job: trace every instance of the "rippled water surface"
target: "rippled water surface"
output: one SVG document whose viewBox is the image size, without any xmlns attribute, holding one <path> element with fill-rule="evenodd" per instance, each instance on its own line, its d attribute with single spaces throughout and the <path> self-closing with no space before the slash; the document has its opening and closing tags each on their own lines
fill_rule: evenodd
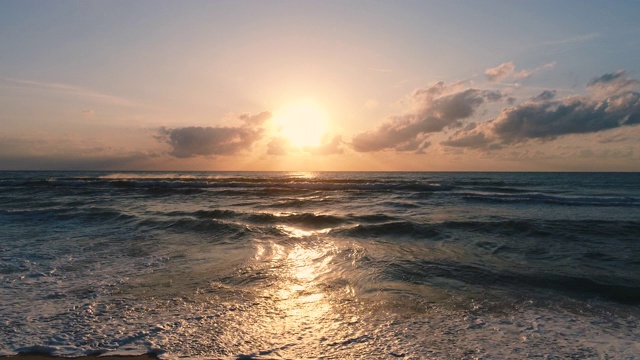
<svg viewBox="0 0 640 360">
<path fill-rule="evenodd" d="M 0 353 L 41 352 L 67 356 L 107 352 L 114 354 L 155 352 L 163 357 L 330 358 L 431 358 L 435 359 L 484 358 L 640 358 L 640 173 L 191 173 L 0 172 Z"/>
</svg>

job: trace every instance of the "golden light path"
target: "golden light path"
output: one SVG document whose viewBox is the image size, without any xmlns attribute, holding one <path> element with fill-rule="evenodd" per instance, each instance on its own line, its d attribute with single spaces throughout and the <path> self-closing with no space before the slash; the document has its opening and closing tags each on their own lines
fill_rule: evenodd
<svg viewBox="0 0 640 360">
<path fill-rule="evenodd" d="M 263 288 L 263 298 L 269 305 L 271 315 L 263 317 L 260 321 L 269 322 L 260 327 L 260 332 L 270 334 L 273 341 L 271 347 L 279 349 L 276 353 L 283 357 L 301 350 L 308 354 L 326 354 L 327 348 L 333 341 L 353 337 L 353 324 L 358 320 L 356 314 L 336 305 L 344 299 L 353 297 L 355 291 L 350 284 L 338 281 L 339 286 L 330 286 L 342 275 L 340 267 L 336 268 L 336 262 L 341 262 L 338 258 L 342 250 L 340 246 L 324 237 L 331 229 L 326 229 L 310 231 L 280 224 L 277 228 L 288 236 L 288 241 L 282 244 L 271 241 L 255 245 L 255 263 L 269 263 L 270 275 L 274 280 L 269 287 Z"/>
</svg>

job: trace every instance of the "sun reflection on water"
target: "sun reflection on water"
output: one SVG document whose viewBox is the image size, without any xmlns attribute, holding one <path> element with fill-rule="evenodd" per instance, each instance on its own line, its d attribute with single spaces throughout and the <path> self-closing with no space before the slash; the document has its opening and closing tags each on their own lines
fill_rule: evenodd
<svg viewBox="0 0 640 360">
<path fill-rule="evenodd" d="M 335 276 L 333 265 L 339 250 L 334 243 L 323 238 L 321 234 L 326 234 L 330 229 L 308 231 L 289 226 L 281 225 L 279 229 L 288 235 L 289 241 L 279 244 L 272 241 L 256 246 L 255 260 L 268 264 L 270 275 L 277 281 L 270 282 L 268 287 L 263 289 L 263 298 L 268 299 L 272 313 L 277 315 L 269 318 L 268 330 L 278 342 L 285 341 L 289 343 L 310 342 L 320 343 L 331 337 L 340 316 L 332 304 L 333 294 L 329 292 L 330 288 L 327 284 Z"/>
<path fill-rule="evenodd" d="M 319 230 L 304 230 L 297 228 L 285 225 L 279 225 L 275 227 L 286 234 L 291 238 L 304 238 L 323 234 L 327 234 L 332 228 L 328 228 Z"/>
<path fill-rule="evenodd" d="M 292 172 L 288 173 L 288 177 L 298 179 L 312 179 L 318 177 L 318 173 L 312 172 L 307 172 L 304 171 L 300 172 Z"/>
</svg>

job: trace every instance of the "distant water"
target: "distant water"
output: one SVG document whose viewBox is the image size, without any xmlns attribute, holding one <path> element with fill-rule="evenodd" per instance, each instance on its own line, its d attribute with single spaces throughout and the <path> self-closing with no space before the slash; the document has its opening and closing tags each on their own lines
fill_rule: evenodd
<svg viewBox="0 0 640 360">
<path fill-rule="evenodd" d="M 517 358 L 640 359 L 640 173 L 238 173 L 216 172 L 145 173 L 51 172 L 0 172 L 0 356 L 22 352 L 43 352 L 64 356 L 99 353 L 130 354 L 153 352 L 164 357 L 314 358 L 497 359 Z"/>
</svg>

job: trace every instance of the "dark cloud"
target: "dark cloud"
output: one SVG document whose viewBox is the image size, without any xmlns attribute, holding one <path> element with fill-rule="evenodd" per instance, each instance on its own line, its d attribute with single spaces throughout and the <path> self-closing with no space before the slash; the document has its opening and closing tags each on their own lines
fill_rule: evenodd
<svg viewBox="0 0 640 360">
<path fill-rule="evenodd" d="M 198 156 L 219 155 L 233 155 L 251 148 L 255 142 L 261 139 L 265 130 L 260 127 L 265 121 L 271 117 L 270 112 L 263 112 L 253 116 L 248 114 L 244 114 L 238 117 L 244 124 L 237 127 L 187 127 L 171 129 L 167 128 L 161 128 L 158 130 L 157 139 L 168 144 L 172 147 L 171 155 L 180 158 L 186 158 Z"/>
<path fill-rule="evenodd" d="M 472 128 L 456 132 L 443 144 L 448 146 L 475 147 L 501 146 L 508 144 L 525 142 L 531 139 L 536 139 L 545 141 L 569 134 L 578 134 L 593 133 L 616 128 L 640 124 L 640 93 L 630 90 L 640 86 L 640 82 L 626 77 L 622 71 L 614 74 L 608 74 L 593 80 L 588 84 L 588 88 L 597 90 L 588 96 L 572 96 L 555 100 L 555 94 L 546 91 L 529 101 L 514 107 L 503 109 L 495 119 Z"/>
<path fill-rule="evenodd" d="M 331 141 L 325 144 L 315 147 L 305 147 L 304 150 L 314 155 L 325 155 L 340 154 L 344 153 L 343 145 L 344 143 L 340 135 L 335 135 Z"/>
<path fill-rule="evenodd" d="M 355 135 L 351 144 L 354 150 L 361 152 L 379 151 L 389 149 L 397 151 L 415 151 L 420 152 L 430 144 L 427 140 L 429 134 L 441 131 L 446 128 L 454 128 L 460 126 L 462 120 L 470 117 L 482 103 L 502 100 L 505 96 L 499 91 L 471 89 L 458 89 L 458 84 L 448 85 L 443 82 L 439 82 L 427 88 L 414 91 L 410 99 L 414 110 L 406 114 L 388 117 L 383 123 L 373 130 Z"/>
<path fill-rule="evenodd" d="M 442 142 L 443 145 L 454 147 L 461 147 L 478 148 L 487 146 L 491 141 L 491 139 L 487 138 L 483 132 L 472 132 L 470 133 L 465 133 L 463 136 L 458 134 L 459 136 L 454 135 L 447 140 Z"/>
<path fill-rule="evenodd" d="M 640 86 L 640 80 L 628 78 L 624 70 L 613 73 L 605 74 L 599 77 L 593 79 L 587 84 L 587 88 L 597 95 L 608 96 L 620 93 L 632 91 Z"/>
<path fill-rule="evenodd" d="M 529 139 L 550 139 L 567 134 L 590 133 L 615 128 L 626 125 L 634 125 L 640 123 L 640 94 L 626 94 L 628 95 L 610 97 L 603 101 L 591 101 L 582 98 L 559 101 L 551 101 L 540 103 L 528 103 L 511 109 L 503 110 L 494 123 L 493 132 L 504 143 L 509 143 L 523 141 Z"/>
<path fill-rule="evenodd" d="M 556 91 L 554 90 L 545 90 L 535 97 L 531 99 L 531 101 L 538 102 L 543 102 L 551 100 L 555 98 L 556 96 Z"/>
</svg>

